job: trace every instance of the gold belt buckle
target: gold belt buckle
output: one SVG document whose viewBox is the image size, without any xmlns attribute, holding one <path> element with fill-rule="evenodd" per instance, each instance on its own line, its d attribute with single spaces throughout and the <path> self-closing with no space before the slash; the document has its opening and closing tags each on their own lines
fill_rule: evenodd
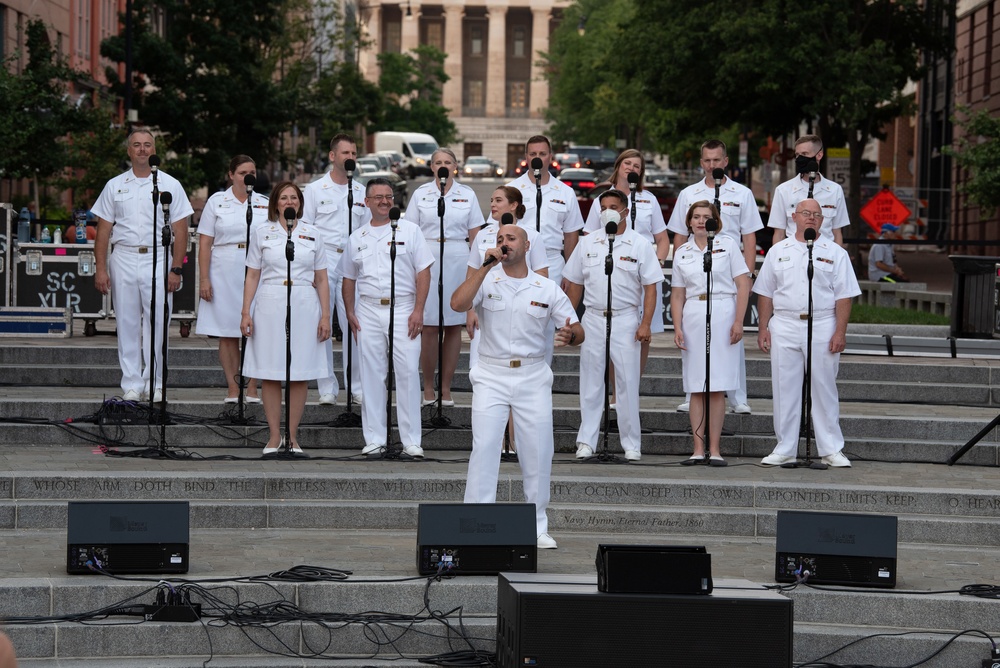
<svg viewBox="0 0 1000 668">
<path fill-rule="evenodd" d="M 390 304 L 390 299 L 386 298 L 382 298 L 379 300 L 379 304 L 384 306 Z"/>
<path fill-rule="evenodd" d="M 510 368 L 519 368 L 521 365 L 521 360 L 511 360 L 509 364 Z"/>
<path fill-rule="evenodd" d="M 287 286 L 292 285 L 295 283 L 293 281 L 285 280 L 282 283 L 282 285 Z"/>
<path fill-rule="evenodd" d="M 698 297 L 699 301 L 707 301 L 707 294 L 700 294 Z"/>
<path fill-rule="evenodd" d="M 139 246 L 141 247 L 138 247 L 138 253 L 143 254 L 149 253 L 148 252 L 148 247 L 143 246 Z"/>
<path fill-rule="evenodd" d="M 808 320 L 808 313 L 803 313 L 799 315 L 799 319 L 802 320 Z"/>
<path fill-rule="evenodd" d="M 246 248 L 246 244 L 241 242 L 242 243 L 238 243 L 237 246 L 240 249 L 244 249 Z"/>
</svg>

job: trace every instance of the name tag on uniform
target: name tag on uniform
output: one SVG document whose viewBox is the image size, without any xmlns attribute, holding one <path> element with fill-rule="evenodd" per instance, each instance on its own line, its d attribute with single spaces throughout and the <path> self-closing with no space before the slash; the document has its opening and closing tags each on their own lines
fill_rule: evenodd
<svg viewBox="0 0 1000 668">
<path fill-rule="evenodd" d="M 531 301 L 529 305 L 544 308 L 548 308 L 549 306 L 548 304 L 535 301 Z"/>
<path fill-rule="evenodd" d="M 227 203 L 222 203 L 224 204 L 219 204 L 219 208 L 222 209 L 226 209 L 231 208 L 231 205 Z"/>
<path fill-rule="evenodd" d="M 781 257 L 777 258 L 777 261 L 780 262 L 786 262 L 791 260 L 791 258 L 787 256 L 785 257 Z"/>
<path fill-rule="evenodd" d="M 124 194 L 129 192 L 129 189 L 127 188 L 120 188 L 115 192 L 118 194 Z"/>
<path fill-rule="evenodd" d="M 596 252 L 590 252 L 586 253 L 586 255 L 587 258 L 592 258 L 597 257 L 600 255 Z"/>
<path fill-rule="evenodd" d="M 501 301 L 502 301 L 502 295 L 497 293 L 487 293 L 485 297 L 492 300 Z"/>
<path fill-rule="evenodd" d="M 360 246 L 359 245 L 358 250 L 359 252 L 364 250 L 367 248 L 367 244 L 364 244 Z"/>
</svg>

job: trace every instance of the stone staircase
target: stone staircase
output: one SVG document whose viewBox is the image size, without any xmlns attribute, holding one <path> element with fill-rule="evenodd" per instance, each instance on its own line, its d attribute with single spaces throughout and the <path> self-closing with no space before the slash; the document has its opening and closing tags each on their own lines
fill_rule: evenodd
<svg viewBox="0 0 1000 668">
<path fill-rule="evenodd" d="M 65 575 L 66 502 L 79 499 L 126 500 L 177 499 L 191 502 L 191 571 L 185 578 L 206 589 L 191 598 L 213 609 L 200 623 L 145 622 L 117 615 L 95 625 L 64 621 L 6 625 L 23 666 L 107 667 L 146 666 L 225 666 L 418 666 L 416 657 L 472 648 L 492 650 L 495 635 L 496 579 L 464 576 L 430 583 L 414 576 L 416 513 L 420 502 L 461 502 L 471 439 L 468 378 L 460 371 L 455 383 L 457 408 L 444 410 L 454 428 L 426 430 L 426 461 L 362 460 L 360 430 L 328 426 L 344 407 L 307 406 L 300 440 L 312 459 L 266 461 L 259 459 L 263 424 L 236 425 L 224 415 L 215 350 L 191 338 L 171 351 L 170 423 L 164 451 L 193 457 L 156 459 L 108 456 L 158 444 L 159 426 L 97 424 L 86 421 L 119 389 L 114 342 L 73 340 L 72 345 L 0 345 L 0 457 L 6 471 L 0 478 L 0 555 L 8 576 L 0 581 L 0 618 L 66 616 L 132 601 L 152 604 L 157 581 Z M 864 640 L 828 661 L 904 666 L 932 654 L 954 633 L 970 628 L 1000 634 L 1000 609 L 990 600 L 957 594 L 962 585 L 996 582 L 1000 552 L 999 435 L 994 429 L 954 467 L 942 463 L 998 413 L 1000 384 L 992 360 L 842 357 L 840 380 L 842 423 L 854 468 L 825 471 L 772 469 L 755 466 L 773 447 L 768 359 L 750 351 L 746 368 L 753 416 L 726 415 L 723 449 L 729 468 L 679 467 L 690 451 L 687 415 L 673 411 L 680 398 L 680 363 L 675 350 L 656 348 L 642 382 L 643 460 L 625 465 L 578 462 L 573 456 L 578 415 L 575 354 L 558 354 L 554 362 L 556 445 L 549 524 L 560 549 L 539 552 L 539 573 L 591 573 L 598 543 L 704 544 L 712 554 L 714 576 L 773 585 L 776 512 L 784 508 L 897 515 L 900 571 L 896 590 L 833 591 L 800 587 L 786 593 L 795 601 L 795 661 L 808 661 L 874 633 L 912 634 Z M 327 623 L 293 621 L 220 625 L 219 615 L 236 602 L 261 606 L 283 599 Z M 343 582 L 262 582 L 249 579 L 298 564 L 353 571 Z M 991 647 L 982 637 L 963 636 L 925 666 L 979 666 Z M 519 471 L 515 464 L 503 463 L 497 500 L 522 501 Z M 363 618 L 365 611 L 385 611 L 401 618 Z M 250 407 L 246 415 L 262 422 L 260 407 Z M 208 583 L 220 578 L 244 578 L 234 583 Z M 429 615 L 427 608 L 462 615 Z"/>
</svg>

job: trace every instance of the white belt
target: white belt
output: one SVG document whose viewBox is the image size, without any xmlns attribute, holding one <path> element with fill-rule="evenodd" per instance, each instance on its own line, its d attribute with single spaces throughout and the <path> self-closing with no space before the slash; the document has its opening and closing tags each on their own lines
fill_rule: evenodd
<svg viewBox="0 0 1000 668">
<path fill-rule="evenodd" d="M 363 295 L 358 298 L 364 302 L 369 304 L 383 306 L 390 306 L 390 298 L 375 297 L 363 296 Z M 405 295 L 397 295 L 396 298 L 397 303 L 402 302 L 408 302 L 413 301 L 415 295 L 409 294 Z"/>
<path fill-rule="evenodd" d="M 443 241 L 446 243 L 466 243 L 466 239 L 453 239 L 445 238 Z M 425 237 L 425 241 L 432 243 L 440 243 L 443 239 L 437 238 L 429 238 Z"/>
<path fill-rule="evenodd" d="M 631 306 L 618 309 L 611 309 L 610 313 L 613 317 L 621 315 L 637 313 L 638 309 L 634 306 Z M 585 314 L 590 313 L 604 317 L 608 316 L 608 310 L 593 306 L 588 306 Z"/>
<path fill-rule="evenodd" d="M 808 313 L 804 312 L 789 310 L 775 310 L 773 315 L 791 319 L 808 320 Z M 813 320 L 819 320 L 829 318 L 835 316 L 835 311 L 831 310 L 826 310 L 822 311 L 813 311 Z"/>
<path fill-rule="evenodd" d="M 113 244 L 112 251 L 127 252 L 142 254 L 146 254 L 151 252 L 153 246 L 134 246 L 117 243 Z"/>
<path fill-rule="evenodd" d="M 712 294 L 712 301 L 721 300 L 728 300 L 733 298 L 736 296 L 733 294 L 724 293 L 722 294 Z M 707 301 L 708 297 L 706 293 L 703 293 L 698 295 L 694 295 L 686 297 L 686 300 L 691 301 L 689 300 Z"/>
<path fill-rule="evenodd" d="M 293 281 L 274 279 L 262 281 L 264 285 L 273 285 L 286 286 L 290 285 L 293 287 L 312 287 L 313 283 L 300 280 L 297 282 Z"/>
<path fill-rule="evenodd" d="M 238 242 L 240 243 L 218 244 L 213 244 L 213 249 L 220 248 L 218 249 L 227 248 L 231 248 L 246 249 L 246 242 Z"/>
<path fill-rule="evenodd" d="M 477 361 L 491 365 L 513 368 L 532 365 L 545 361 L 544 357 L 532 357 L 516 359 L 497 358 L 486 356 L 480 354 Z"/>
</svg>

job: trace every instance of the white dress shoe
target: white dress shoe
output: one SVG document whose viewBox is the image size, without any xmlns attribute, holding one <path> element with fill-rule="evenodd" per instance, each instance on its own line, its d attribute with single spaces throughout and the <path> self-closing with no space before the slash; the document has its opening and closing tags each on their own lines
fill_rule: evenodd
<svg viewBox="0 0 1000 668">
<path fill-rule="evenodd" d="M 547 533 L 543 533 L 538 536 L 536 545 L 538 549 L 556 549 L 557 545 L 556 541 Z"/>
<path fill-rule="evenodd" d="M 820 458 L 822 462 L 832 467 L 851 467 L 852 465 L 849 459 L 844 455 L 842 451 Z"/>
<path fill-rule="evenodd" d="M 689 402 L 685 401 L 677 406 L 676 411 L 679 412 L 689 412 L 690 406 Z"/>
<path fill-rule="evenodd" d="M 126 401 L 140 401 L 143 395 L 138 391 L 133 389 L 129 389 L 122 395 L 122 399 Z"/>
<path fill-rule="evenodd" d="M 773 452 L 762 459 L 760 464 L 772 466 L 779 466 L 786 463 L 792 462 L 796 460 L 796 456 L 787 456 L 778 454 Z"/>
<path fill-rule="evenodd" d="M 319 405 L 336 405 L 336 395 L 332 394 L 322 394 L 319 398 Z"/>
<path fill-rule="evenodd" d="M 740 403 L 734 405 L 730 407 L 730 412 L 737 414 L 745 414 L 749 415 L 752 411 L 750 406 L 746 403 Z"/>
<path fill-rule="evenodd" d="M 641 455 L 640 451 L 633 449 L 625 450 L 624 457 L 627 461 L 638 461 L 641 459 Z"/>
<path fill-rule="evenodd" d="M 365 455 L 378 454 L 381 450 L 385 449 L 385 445 L 376 443 L 372 443 L 365 446 L 362 450 L 362 454 Z"/>
<path fill-rule="evenodd" d="M 584 443 L 577 443 L 576 458 L 579 459 L 587 459 L 594 456 L 594 450 L 588 445 Z"/>
<path fill-rule="evenodd" d="M 424 452 L 421 446 L 417 445 L 407 445 L 403 447 L 403 452 L 407 455 L 414 458 L 424 458 Z"/>
</svg>

